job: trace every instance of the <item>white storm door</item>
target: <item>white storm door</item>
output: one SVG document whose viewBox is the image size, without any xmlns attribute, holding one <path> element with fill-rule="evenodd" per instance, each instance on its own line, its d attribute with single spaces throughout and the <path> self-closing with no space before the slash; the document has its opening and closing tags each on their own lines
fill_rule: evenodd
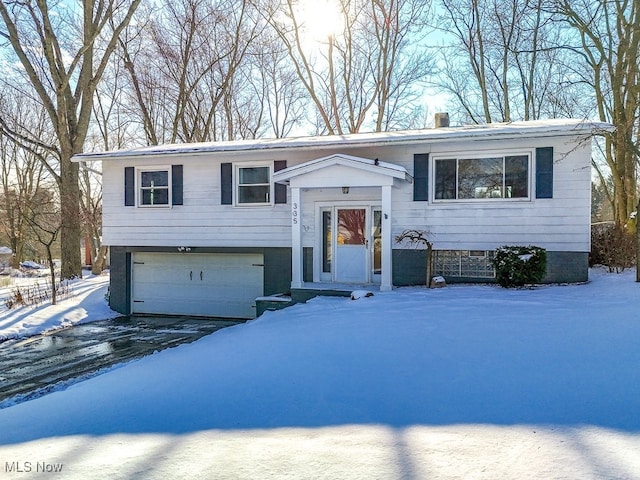
<svg viewBox="0 0 640 480">
<path fill-rule="evenodd" d="M 368 283 L 368 245 L 367 222 L 367 208 L 336 208 L 336 217 L 335 264 L 334 281 L 340 283 Z"/>
</svg>

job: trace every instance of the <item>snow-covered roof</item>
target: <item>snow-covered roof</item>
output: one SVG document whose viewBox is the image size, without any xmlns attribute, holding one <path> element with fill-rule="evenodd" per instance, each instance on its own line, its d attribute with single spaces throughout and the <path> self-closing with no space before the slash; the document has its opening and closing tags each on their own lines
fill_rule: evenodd
<svg viewBox="0 0 640 480">
<path fill-rule="evenodd" d="M 276 138 L 196 143 L 170 144 L 141 147 L 117 151 L 84 153 L 73 156 L 72 161 L 80 162 L 163 155 L 210 154 L 228 154 L 267 150 L 319 149 L 335 146 L 377 146 L 401 144 L 433 143 L 455 139 L 494 138 L 507 138 L 564 136 L 598 134 L 612 131 L 616 128 L 609 123 L 577 119 L 553 119 L 523 122 L 497 123 L 492 124 L 413 130 L 302 137 Z"/>
</svg>

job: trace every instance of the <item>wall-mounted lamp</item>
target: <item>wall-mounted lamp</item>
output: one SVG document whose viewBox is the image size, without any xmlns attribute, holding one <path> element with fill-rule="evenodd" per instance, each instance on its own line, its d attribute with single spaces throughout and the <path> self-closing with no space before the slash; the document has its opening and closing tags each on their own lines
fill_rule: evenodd
<svg viewBox="0 0 640 480">
<path fill-rule="evenodd" d="M 349 188 L 348 186 L 344 186 L 343 188 L 342 186 L 342 193 L 344 194 L 348 194 L 349 192 Z"/>
<path fill-rule="evenodd" d="M 187 253 L 191 251 L 191 247 L 178 247 L 177 250 L 182 253 Z"/>
</svg>

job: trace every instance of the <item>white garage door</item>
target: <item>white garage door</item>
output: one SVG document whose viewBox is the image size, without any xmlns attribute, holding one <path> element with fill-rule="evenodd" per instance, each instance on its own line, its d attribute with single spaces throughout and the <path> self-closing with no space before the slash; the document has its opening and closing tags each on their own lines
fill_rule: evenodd
<svg viewBox="0 0 640 480">
<path fill-rule="evenodd" d="M 190 315 L 235 318 L 255 318 L 255 298 L 263 295 L 263 254 L 200 254 L 146 253 L 138 252 L 133 254 L 132 279 L 132 313 Z"/>
</svg>

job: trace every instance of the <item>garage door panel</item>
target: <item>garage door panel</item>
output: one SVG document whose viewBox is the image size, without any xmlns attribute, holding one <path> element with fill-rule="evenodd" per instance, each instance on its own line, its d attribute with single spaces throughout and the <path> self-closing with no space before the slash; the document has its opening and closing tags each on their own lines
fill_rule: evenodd
<svg viewBox="0 0 640 480">
<path fill-rule="evenodd" d="M 255 314 L 255 298 L 263 295 L 263 256 L 259 254 L 175 254 L 142 252 L 133 254 L 132 309 L 134 313 L 176 314 L 240 318 L 253 318 Z"/>
</svg>

